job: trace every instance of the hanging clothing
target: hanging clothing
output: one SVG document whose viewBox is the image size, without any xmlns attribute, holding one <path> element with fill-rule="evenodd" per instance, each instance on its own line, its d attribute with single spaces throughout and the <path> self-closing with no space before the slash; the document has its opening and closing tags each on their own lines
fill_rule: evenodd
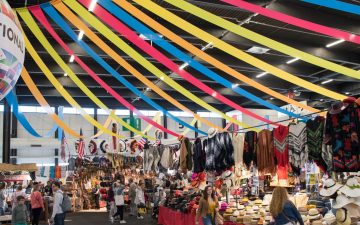
<svg viewBox="0 0 360 225">
<path fill-rule="evenodd" d="M 332 155 L 332 147 L 331 145 L 327 145 L 323 143 L 322 146 L 322 158 L 324 161 L 326 165 L 326 170 L 328 173 L 332 173 L 331 172 L 333 168 Z"/>
<path fill-rule="evenodd" d="M 234 166 L 234 148 L 229 133 L 225 132 L 223 133 L 218 133 L 212 137 L 204 140 L 204 147 L 206 154 L 206 170 L 210 171 L 214 171 L 221 172 Z"/>
<path fill-rule="evenodd" d="M 180 151 L 180 169 L 185 172 L 192 169 L 192 153 L 191 144 L 189 138 L 184 138 L 181 140 Z"/>
<path fill-rule="evenodd" d="M 258 137 L 258 141 L 256 150 L 257 158 L 257 166 L 260 173 L 268 173 L 275 174 L 276 172 L 276 168 L 274 152 L 274 145 L 272 132 L 269 130 L 263 130 L 259 132 Z"/>
<path fill-rule="evenodd" d="M 289 128 L 286 126 L 281 125 L 276 128 L 275 128 L 273 132 L 274 140 L 274 153 L 277 161 L 277 165 L 281 167 L 285 167 L 288 165 L 289 161 L 289 149 L 288 140 Z"/>
<path fill-rule="evenodd" d="M 306 123 L 301 122 L 297 124 L 290 124 L 289 127 L 289 160 L 295 174 L 299 175 L 301 171 L 301 169 L 305 164 L 308 160 L 307 138 L 306 125 Z"/>
<path fill-rule="evenodd" d="M 241 167 L 243 163 L 243 154 L 245 138 L 245 134 L 241 133 L 235 133 L 232 140 L 234 148 L 234 156 L 235 166 L 237 167 Z"/>
<path fill-rule="evenodd" d="M 308 120 L 306 124 L 307 130 L 307 141 L 308 145 L 309 159 L 316 160 L 320 160 L 321 158 L 322 149 L 323 135 L 325 118 L 320 116 L 319 116 L 312 120 Z"/>
<path fill-rule="evenodd" d="M 358 137 L 360 130 L 360 111 L 359 107 L 354 104 L 349 104 L 346 108 L 337 114 L 327 114 L 325 130 L 326 145 L 332 145 L 332 152 L 333 170 L 336 172 L 357 172 L 360 168 L 359 162 L 360 150 L 359 137 Z"/>
<path fill-rule="evenodd" d="M 163 168 L 167 169 L 171 167 L 172 163 L 172 153 L 170 148 L 169 147 L 165 147 L 162 153 L 160 163 Z"/>
<path fill-rule="evenodd" d="M 249 169 L 254 158 L 256 158 L 255 154 L 257 139 L 257 133 L 254 131 L 249 131 L 245 133 L 245 138 L 243 154 L 243 161 L 247 168 Z"/>
<path fill-rule="evenodd" d="M 194 143 L 193 148 L 193 155 L 194 171 L 195 173 L 199 173 L 204 171 L 205 169 L 206 158 L 206 154 L 204 149 L 200 138 L 197 138 Z"/>
</svg>

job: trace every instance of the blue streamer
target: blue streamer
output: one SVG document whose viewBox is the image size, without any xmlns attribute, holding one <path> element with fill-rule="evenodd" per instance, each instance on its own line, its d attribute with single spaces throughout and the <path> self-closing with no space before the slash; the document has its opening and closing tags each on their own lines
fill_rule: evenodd
<svg viewBox="0 0 360 225">
<path fill-rule="evenodd" d="M 189 128 L 204 135 L 207 135 L 207 133 L 196 128 L 179 119 L 179 118 L 173 115 L 145 95 L 134 86 L 130 83 L 108 64 L 82 40 L 78 40 L 78 38 L 74 31 L 71 28 L 62 18 L 52 6 L 49 2 L 41 5 L 41 7 L 51 18 L 55 23 L 60 26 L 65 33 L 70 37 L 90 56 L 97 62 L 113 76 L 120 82 L 128 88 L 134 93 L 156 109 L 164 113 L 177 122 L 184 125 L 184 126 Z"/>
<path fill-rule="evenodd" d="M 64 107 L 63 106 L 59 106 L 58 109 L 58 117 L 62 120 L 64 120 L 63 109 Z M 61 141 L 62 139 L 63 133 L 63 129 L 60 127 L 58 127 L 58 140 Z"/>
<path fill-rule="evenodd" d="M 30 124 L 22 112 L 19 111 L 19 106 L 16 95 L 15 94 L 12 90 L 6 97 L 6 99 L 11 106 L 12 110 L 13 113 L 22 126 L 32 135 L 39 138 L 42 137 L 48 138 L 53 136 L 55 132 L 58 128 L 58 125 L 56 124 L 55 123 L 49 132 L 48 132 L 43 136 L 42 136 L 38 133 L 35 130 Z"/>
<path fill-rule="evenodd" d="M 238 87 L 234 87 L 233 83 L 222 77 L 197 61 L 193 59 L 188 55 L 183 52 L 165 40 L 160 36 L 152 31 L 133 17 L 113 3 L 108 0 L 99 0 L 98 3 L 103 6 L 103 7 L 136 31 L 146 36 L 159 46 L 174 56 L 183 61 L 187 63 L 192 67 L 205 75 L 209 78 L 215 81 L 241 95 L 268 108 L 272 109 L 293 117 L 299 117 L 299 114 L 295 114 L 272 104 L 250 93 L 243 89 Z"/>
<path fill-rule="evenodd" d="M 358 5 L 348 3 L 336 0 L 301 0 L 308 3 L 309 3 L 326 7 L 354 14 L 360 15 L 360 6 Z"/>
</svg>

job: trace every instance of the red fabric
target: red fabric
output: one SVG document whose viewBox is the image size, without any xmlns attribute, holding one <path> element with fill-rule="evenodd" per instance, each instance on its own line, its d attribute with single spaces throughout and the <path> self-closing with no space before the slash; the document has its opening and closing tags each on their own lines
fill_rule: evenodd
<svg viewBox="0 0 360 225">
<path fill-rule="evenodd" d="M 61 178 L 61 167 L 60 166 L 56 166 L 55 169 L 55 178 Z"/>
<path fill-rule="evenodd" d="M 165 225 L 185 225 L 183 224 L 190 225 L 195 225 L 195 216 L 190 214 L 185 214 L 180 212 L 174 211 L 165 207 L 161 206 L 159 207 L 158 224 Z M 199 225 L 203 225 L 202 221 L 200 219 L 199 224 Z"/>
<path fill-rule="evenodd" d="M 277 160 L 277 165 L 282 167 L 286 167 L 288 165 L 289 161 L 289 157 L 288 140 L 287 141 L 289 130 L 288 128 L 289 127 L 280 125 L 276 128 L 275 128 L 273 133 L 274 139 L 274 148 L 275 156 Z"/>
<path fill-rule="evenodd" d="M 281 179 L 286 179 L 287 181 L 288 177 L 288 168 L 287 166 L 283 167 L 282 166 L 278 166 L 277 169 L 277 173 L 279 181 Z"/>
</svg>

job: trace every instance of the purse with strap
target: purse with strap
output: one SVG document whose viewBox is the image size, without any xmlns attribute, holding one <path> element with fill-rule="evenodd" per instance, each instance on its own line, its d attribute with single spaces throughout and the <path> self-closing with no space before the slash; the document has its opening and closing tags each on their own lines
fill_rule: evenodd
<svg viewBox="0 0 360 225">
<path fill-rule="evenodd" d="M 286 214 L 282 212 L 282 213 L 284 216 L 284 217 L 290 222 L 285 225 L 296 225 L 301 224 L 296 221 L 291 220 Z"/>
</svg>

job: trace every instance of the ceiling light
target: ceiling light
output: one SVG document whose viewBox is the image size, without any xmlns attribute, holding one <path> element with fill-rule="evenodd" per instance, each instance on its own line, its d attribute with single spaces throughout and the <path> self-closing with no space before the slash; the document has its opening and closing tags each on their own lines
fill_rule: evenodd
<svg viewBox="0 0 360 225">
<path fill-rule="evenodd" d="M 79 34 L 78 35 L 78 40 L 82 40 L 82 39 L 84 35 L 84 31 L 80 30 Z"/>
<path fill-rule="evenodd" d="M 207 49 L 212 47 L 212 42 L 208 43 L 205 47 L 204 45 L 201 50 L 203 51 Z"/>
<path fill-rule="evenodd" d="M 161 76 L 160 79 L 163 80 L 164 80 L 164 76 Z"/>
<path fill-rule="evenodd" d="M 247 50 L 246 51 L 246 52 L 256 54 L 263 54 L 269 51 L 271 49 L 260 47 L 254 46 L 252 47 Z"/>
<path fill-rule="evenodd" d="M 264 73 L 260 73 L 260 74 L 255 77 L 258 78 L 259 78 L 264 76 L 268 74 L 268 72 L 262 72 Z"/>
<path fill-rule="evenodd" d="M 216 97 L 217 95 L 216 91 L 215 93 L 214 91 L 212 94 L 213 97 Z"/>
<path fill-rule="evenodd" d="M 329 83 L 333 81 L 333 79 L 331 79 L 321 82 L 321 84 L 325 84 Z"/>
<path fill-rule="evenodd" d="M 345 41 L 344 39 L 340 39 L 340 40 L 335 41 L 326 45 L 327 48 L 329 48 L 333 46 L 337 45 Z"/>
<path fill-rule="evenodd" d="M 97 0 L 92 0 L 88 9 L 88 11 L 92 12 L 96 6 L 97 2 Z"/>
<path fill-rule="evenodd" d="M 288 64 L 290 64 L 299 60 L 301 59 L 299 58 L 296 58 L 292 59 L 286 62 Z"/>
<path fill-rule="evenodd" d="M 349 92 L 345 92 L 345 95 L 349 95 L 351 93 Z"/>
<path fill-rule="evenodd" d="M 270 97 L 270 100 L 274 100 L 274 98 L 272 97 Z"/>
<path fill-rule="evenodd" d="M 66 73 L 64 73 L 64 76 L 67 77 L 69 75 Z"/>
<path fill-rule="evenodd" d="M 323 100 L 325 99 L 320 99 L 321 102 L 325 101 Z"/>
<path fill-rule="evenodd" d="M 237 82 L 236 84 L 232 84 L 232 87 L 233 89 L 239 86 L 239 84 Z"/>
<path fill-rule="evenodd" d="M 190 64 L 187 63 L 182 64 L 179 68 L 179 70 L 182 70 Z"/>
<path fill-rule="evenodd" d="M 151 91 L 151 88 L 147 87 L 146 90 L 147 91 Z"/>
<path fill-rule="evenodd" d="M 74 55 L 71 55 L 70 59 L 69 60 L 70 63 L 73 63 L 75 58 Z"/>
</svg>

